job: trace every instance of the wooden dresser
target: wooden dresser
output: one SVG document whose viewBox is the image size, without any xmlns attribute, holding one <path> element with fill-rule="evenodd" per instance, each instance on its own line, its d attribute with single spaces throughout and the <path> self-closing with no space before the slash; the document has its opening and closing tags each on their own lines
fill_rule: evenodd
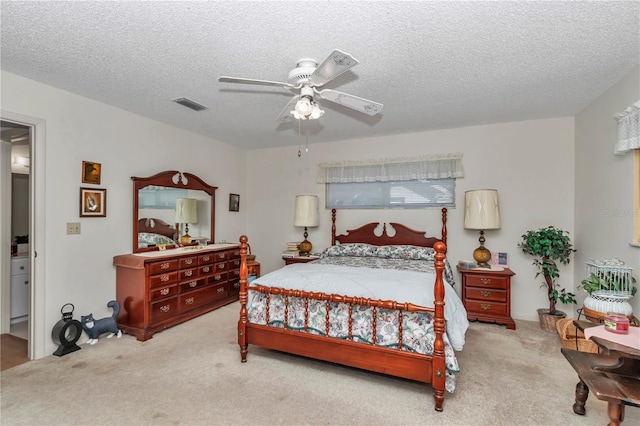
<svg viewBox="0 0 640 426">
<path fill-rule="evenodd" d="M 480 321 L 506 325 L 508 329 L 516 329 L 515 323 L 511 317 L 510 310 L 510 295 L 511 277 L 516 274 L 506 267 L 504 270 L 474 269 L 466 269 L 457 267 L 462 277 L 462 297 L 463 303 L 467 312 L 467 316 L 470 321 L 476 320 Z"/>
<path fill-rule="evenodd" d="M 143 341 L 150 339 L 156 332 L 178 324 L 237 300 L 239 291 L 240 248 L 235 244 L 214 244 L 204 248 L 167 250 L 166 252 L 152 252 L 120 255 L 113 257 L 116 268 L 116 296 L 120 306 L 120 312 L 117 319 L 118 326 L 123 332 L 135 335 L 138 340 Z"/>
</svg>

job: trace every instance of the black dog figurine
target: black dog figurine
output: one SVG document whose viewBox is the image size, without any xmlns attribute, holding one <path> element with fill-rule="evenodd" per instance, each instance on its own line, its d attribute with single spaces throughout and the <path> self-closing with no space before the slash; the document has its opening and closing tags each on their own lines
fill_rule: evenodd
<svg viewBox="0 0 640 426">
<path fill-rule="evenodd" d="M 90 338 L 87 343 L 92 345 L 97 343 L 101 334 L 109 332 L 108 338 L 112 337 L 116 334 L 119 339 L 122 335 L 122 331 L 118 329 L 116 319 L 120 310 L 119 302 L 112 300 L 106 305 L 114 310 L 111 317 L 101 318 L 103 319 L 94 320 L 92 314 L 89 314 L 85 316 L 81 316 L 81 324 L 84 331 L 88 334 Z"/>
</svg>

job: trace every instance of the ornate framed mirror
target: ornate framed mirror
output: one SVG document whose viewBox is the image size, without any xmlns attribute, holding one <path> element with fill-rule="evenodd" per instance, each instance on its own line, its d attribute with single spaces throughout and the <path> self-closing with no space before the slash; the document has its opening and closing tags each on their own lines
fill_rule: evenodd
<svg viewBox="0 0 640 426">
<path fill-rule="evenodd" d="M 193 174 L 176 171 L 165 171 L 149 177 L 131 177 L 133 184 L 133 253 L 156 250 L 162 246 L 171 247 L 194 244 L 199 240 L 213 243 L 215 235 L 215 191 L 217 187 L 209 185 Z M 185 205 L 189 206 L 189 212 L 184 211 Z"/>
</svg>

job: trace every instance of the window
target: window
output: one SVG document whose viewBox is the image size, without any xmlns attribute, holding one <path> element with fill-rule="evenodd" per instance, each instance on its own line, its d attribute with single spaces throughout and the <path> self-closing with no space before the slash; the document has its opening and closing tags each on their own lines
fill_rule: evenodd
<svg viewBox="0 0 640 426">
<path fill-rule="evenodd" d="M 401 208 L 405 209 L 435 207 L 455 207 L 455 178 L 445 178 L 441 179 L 415 180 L 380 182 L 346 183 L 326 183 L 326 208 L 347 209 Z"/>
<path fill-rule="evenodd" d="M 640 149 L 635 149 L 635 168 L 634 177 L 635 181 L 634 188 L 634 221 L 634 237 L 633 242 L 640 245 Z"/>
</svg>

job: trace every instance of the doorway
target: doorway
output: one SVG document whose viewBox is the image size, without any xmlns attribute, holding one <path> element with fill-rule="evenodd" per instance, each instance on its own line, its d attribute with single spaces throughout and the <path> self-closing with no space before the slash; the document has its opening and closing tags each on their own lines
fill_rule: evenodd
<svg viewBox="0 0 640 426">
<path fill-rule="evenodd" d="M 2 264 L 3 299 L 2 350 L 2 369 L 21 364 L 29 360 L 29 329 L 31 298 L 31 252 L 29 243 L 31 207 L 30 202 L 31 198 L 30 165 L 31 159 L 32 127 L 4 119 L 0 123 L 0 136 L 3 146 L 2 150 L 3 180 L 9 184 L 3 184 L 2 191 L 3 245 L 10 240 L 10 261 Z"/>
</svg>

